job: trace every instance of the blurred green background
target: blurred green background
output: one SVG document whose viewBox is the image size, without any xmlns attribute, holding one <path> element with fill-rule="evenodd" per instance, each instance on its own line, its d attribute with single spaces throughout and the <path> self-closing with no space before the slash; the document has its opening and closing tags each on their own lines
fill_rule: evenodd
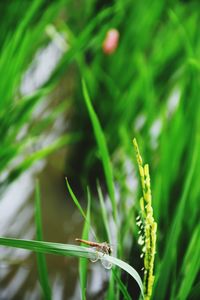
<svg viewBox="0 0 200 300">
<path fill-rule="evenodd" d="M 92 193 L 92 219 L 100 238 L 105 239 L 105 233 L 101 226 L 101 217 L 98 212 L 96 183 L 99 179 L 106 199 L 107 190 L 101 158 L 83 96 L 81 78 L 85 80 L 92 102 L 105 136 L 113 171 L 116 198 L 119 214 L 118 227 L 122 232 L 120 240 L 123 258 L 140 270 L 142 265 L 137 244 L 137 229 L 135 223 L 141 189 L 138 183 L 132 139 L 137 138 L 144 161 L 149 163 L 153 198 L 154 217 L 158 224 L 158 233 L 154 293 L 152 299 L 200 299 L 200 286 L 198 280 L 200 261 L 198 253 L 200 249 L 200 207 L 199 203 L 200 193 L 199 177 L 200 171 L 200 99 L 200 5 L 199 1 L 132 1 L 126 0 L 106 1 L 94 0 L 80 1 L 60 0 L 54 1 L 36 0 L 32 1 L 17 0 L 0 3 L 1 20 L 0 35 L 0 182 L 1 200 L 0 204 L 1 224 L 1 235 L 24 238 L 24 223 L 29 228 L 34 227 L 33 213 L 27 216 L 28 207 L 33 211 L 32 196 L 35 178 L 39 176 L 42 193 L 42 205 L 44 233 L 45 240 L 73 243 L 74 238 L 81 235 L 82 220 L 69 198 L 65 184 L 66 176 L 85 208 L 86 187 L 89 186 Z M 2 274 L 2 285 L 0 292 L 6 299 L 27 299 L 31 294 L 34 300 L 39 298 L 36 269 L 29 278 L 20 264 L 5 263 L 5 256 L 11 259 L 19 254 L 1 251 L 2 260 L 6 266 Z M 77 292 L 77 261 L 71 261 L 69 266 L 60 259 L 48 257 L 47 261 L 54 291 L 60 294 L 53 299 L 79 299 Z M 115 51 L 108 56 L 102 49 L 106 34 L 112 27 L 119 31 L 119 41 Z M 92 288 L 92 278 L 88 290 L 88 299 L 101 299 L 105 287 Z M 12 282 L 19 271 L 23 279 L 15 290 Z M 23 196 L 26 200 L 18 206 L 13 204 Z M 22 224 L 19 230 L 13 230 L 17 223 Z M 133 291 L 127 283 L 133 298 Z M 27 237 L 33 238 L 34 232 Z M 23 207 L 24 214 L 19 214 Z"/>
</svg>

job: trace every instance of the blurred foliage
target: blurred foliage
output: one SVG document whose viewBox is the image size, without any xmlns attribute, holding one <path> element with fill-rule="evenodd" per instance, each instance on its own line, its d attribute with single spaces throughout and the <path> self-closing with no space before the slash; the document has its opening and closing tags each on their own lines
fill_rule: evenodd
<svg viewBox="0 0 200 300">
<path fill-rule="evenodd" d="M 85 78 L 95 111 L 101 123 L 114 166 L 115 181 L 120 189 L 120 207 L 124 207 L 121 214 L 122 220 L 121 227 L 125 226 L 130 218 L 129 211 L 126 210 L 126 199 L 130 193 L 127 177 L 127 160 L 132 160 L 131 140 L 133 136 L 137 137 L 141 146 L 144 150 L 144 158 L 151 166 L 154 213 L 159 228 L 157 262 L 157 279 L 155 287 L 155 299 L 175 299 L 180 286 L 182 274 L 188 278 L 184 271 L 180 271 L 184 254 L 183 245 L 186 251 L 194 229 L 198 230 L 197 226 L 199 213 L 198 199 L 200 192 L 198 187 L 199 161 L 200 104 L 199 100 L 200 42 L 199 28 L 200 22 L 200 6 L 198 1 L 142 1 L 133 3 L 133 1 L 117 1 L 107 4 L 100 1 L 90 1 L 82 7 L 82 19 L 79 14 L 74 14 L 64 29 L 70 36 L 71 49 L 78 52 L 74 59 L 67 53 L 62 62 L 63 66 L 68 65 L 70 61 L 76 65 L 80 75 L 78 80 L 75 98 L 76 109 L 73 120 L 74 128 L 81 128 L 83 132 L 83 138 L 77 148 L 78 153 L 71 158 L 76 174 L 82 174 L 83 183 L 88 177 L 96 179 L 100 175 L 98 165 L 99 158 L 103 159 L 101 155 L 101 150 L 91 134 L 88 116 L 85 111 L 81 89 L 79 89 L 81 76 Z M 119 47 L 113 55 L 107 56 L 102 52 L 102 44 L 108 29 L 117 28 L 120 34 Z M 190 287 L 192 293 L 192 284 L 195 284 L 199 269 L 199 263 Z M 174 284 L 173 289 L 169 288 Z"/>
<path fill-rule="evenodd" d="M 83 6 L 79 5 L 79 11 L 75 10 L 76 2 L 72 4 L 72 11 L 69 15 L 68 23 L 60 25 L 61 31 L 66 33 L 71 48 L 62 59 L 58 68 L 52 77 L 52 79 L 62 73 L 70 63 L 75 65 L 80 75 L 78 79 L 75 100 L 73 128 L 82 130 L 84 134 L 80 146 L 82 150 L 78 155 L 79 159 L 75 159 L 76 153 L 70 160 L 75 163 L 72 169 L 80 171 L 84 178 L 97 168 L 97 155 L 95 143 L 90 131 L 90 126 L 83 102 L 80 86 L 80 78 L 84 77 L 88 85 L 95 109 L 105 131 L 110 151 L 112 155 L 122 142 L 125 134 L 131 139 L 135 134 L 150 147 L 145 154 L 148 161 L 154 160 L 153 151 L 158 159 L 161 154 L 161 142 L 163 134 L 170 135 L 180 135 L 181 122 L 188 122 L 192 124 L 186 128 L 185 134 L 176 151 L 180 153 L 177 158 L 180 159 L 186 150 L 186 143 L 197 118 L 199 108 L 192 109 L 198 105 L 195 94 L 198 88 L 199 60 L 199 4 L 195 1 L 184 3 L 179 1 L 171 2 L 161 1 L 133 3 L 128 1 L 116 1 L 108 6 L 101 4 L 101 10 L 98 10 L 101 1 L 87 1 Z M 107 30 L 114 27 L 120 32 L 120 40 L 118 49 L 113 55 L 107 56 L 103 53 L 101 46 Z M 173 114 L 171 106 L 173 106 L 173 96 L 175 102 L 181 99 L 178 114 Z M 162 132 L 162 137 L 160 132 L 153 136 L 152 132 L 156 125 L 156 121 L 161 122 Z M 176 163 L 172 171 L 173 175 L 178 171 Z M 144 119 L 144 124 L 140 123 Z M 84 17 L 80 18 L 81 13 Z"/>
<path fill-rule="evenodd" d="M 17 1 L 9 3 L 0 3 L 2 16 L 1 20 L 0 43 L 1 54 L 0 61 L 0 75 L 1 79 L 0 86 L 0 135 L 1 139 L 0 156 L 0 170 L 3 175 L 1 179 L 1 185 L 14 179 L 35 161 L 44 157 L 62 146 L 73 141 L 73 135 L 68 136 L 64 135 L 54 142 L 53 146 L 48 143 L 40 142 L 46 137 L 41 135 L 48 130 L 54 123 L 56 118 L 67 109 L 67 103 L 59 103 L 52 114 L 48 109 L 48 105 L 54 101 L 55 106 L 55 100 L 49 97 L 58 81 L 53 82 L 44 88 L 42 86 L 38 88 L 33 92 L 29 92 L 29 95 L 22 95 L 21 88 L 25 73 L 33 62 L 38 50 L 46 46 L 50 41 L 45 32 L 46 26 L 57 18 L 60 11 L 64 3 L 63 1 L 50 2 L 46 3 L 40 0 L 34 1 Z M 33 80 L 30 74 L 29 81 Z M 38 109 L 41 113 L 37 113 Z"/>
<path fill-rule="evenodd" d="M 71 131 L 80 133 L 80 140 L 75 146 L 67 161 L 67 175 L 84 184 L 92 178 L 92 183 L 105 175 L 108 192 L 111 185 L 117 187 L 120 202 L 112 196 L 113 205 L 119 210 L 119 240 L 122 257 L 126 255 L 125 245 L 127 236 L 136 243 L 134 222 L 135 206 L 132 199 L 137 199 L 139 188 L 131 189 L 129 176 L 133 173 L 134 157 L 131 140 L 136 136 L 144 157 L 144 161 L 149 163 L 150 168 L 154 213 L 155 219 L 158 224 L 158 240 L 156 260 L 154 299 L 193 299 L 199 292 L 198 278 L 200 262 L 196 252 L 199 248 L 199 200 L 200 144 L 199 140 L 200 124 L 200 103 L 199 99 L 200 81 L 199 73 L 200 69 L 200 1 L 142 1 L 134 2 L 130 0 L 102 1 L 47 1 L 37 0 L 29 2 L 17 0 L 8 5 L 1 3 L 2 12 L 0 42 L 1 55 L 0 62 L 0 135 L 1 139 L 0 160 L 0 168 L 2 172 L 6 170 L 13 159 L 25 153 L 30 140 L 38 139 L 39 135 L 47 127 L 43 119 L 34 119 L 34 109 L 43 98 L 50 93 L 61 78 L 65 78 L 72 68 L 75 84 L 70 127 Z M 53 25 L 54 34 L 64 38 L 67 48 L 48 81 L 32 95 L 24 97 L 20 93 L 21 81 L 39 46 L 46 44 L 49 38 L 44 34 L 46 25 Z M 107 31 L 115 27 L 120 33 L 119 45 L 114 54 L 108 56 L 103 53 L 102 46 Z M 89 111 L 93 127 L 97 129 L 94 137 L 91 132 L 91 126 L 81 87 L 81 78 L 84 78 L 89 91 L 92 107 Z M 15 166 L 18 174 L 31 164 L 24 159 Z M 62 107 L 57 114 L 49 115 L 46 124 L 52 123 L 66 107 Z M 139 267 L 138 247 L 134 246 L 131 253 Z M 109 159 L 112 163 L 114 182 L 106 174 L 106 169 L 110 168 Z M 98 213 L 95 221 L 97 229 L 101 230 L 102 221 Z M 26 134 L 19 138 L 19 134 L 25 125 L 29 126 Z M 102 141 L 106 156 L 107 164 L 103 156 Z M 114 297 L 117 295 L 113 292 L 108 294 Z M 104 136 L 98 136 L 97 130 Z M 37 158 L 33 156 L 32 164 Z M 73 134 L 70 143 L 75 139 Z M 64 141 L 69 141 L 65 135 Z M 191 253 L 196 253 L 190 259 Z M 59 142 L 55 145 L 64 145 Z"/>
</svg>

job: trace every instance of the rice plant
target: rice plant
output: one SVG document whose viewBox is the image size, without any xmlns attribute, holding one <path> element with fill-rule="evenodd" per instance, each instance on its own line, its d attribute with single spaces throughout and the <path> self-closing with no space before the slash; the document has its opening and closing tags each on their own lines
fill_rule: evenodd
<svg viewBox="0 0 200 300">
<path fill-rule="evenodd" d="M 69 192 L 66 205 L 70 205 L 72 199 L 83 220 L 82 238 L 88 240 L 93 232 L 99 242 L 105 241 L 115 244 L 113 256 L 100 257 L 114 264 L 107 277 L 107 288 L 102 292 L 104 299 L 137 299 L 142 296 L 141 289 L 147 299 L 200 299 L 200 287 L 198 279 L 200 274 L 200 264 L 199 251 L 200 247 L 199 200 L 200 144 L 199 59 L 200 39 L 199 30 L 200 20 L 199 16 L 200 6 L 198 1 L 142 1 L 136 2 L 119 0 L 108 3 L 104 1 L 47 1 L 37 0 L 29 2 L 16 0 L 8 5 L 1 3 L 2 16 L 0 37 L 1 43 L 0 76 L 0 130 L 1 144 L 0 153 L 1 187 L 6 189 L 10 183 L 38 160 L 69 144 L 74 144 L 66 159 L 66 166 L 67 188 Z M 50 299 L 48 272 L 43 255 L 47 253 L 79 257 L 80 294 L 83 300 L 90 296 L 90 263 L 88 259 L 94 258 L 94 250 L 75 244 L 59 244 L 42 241 L 42 237 L 39 233 L 36 241 L 19 240 L 12 238 L 0 237 L 0 244 L 12 247 L 18 247 L 38 252 L 38 260 L 43 263 L 38 275 L 43 286 L 43 295 Z M 33 92 L 24 95 L 21 88 L 24 77 L 30 69 L 38 50 L 53 41 L 63 53 L 48 78 Z M 72 77 L 73 86 L 69 103 L 64 101 L 48 111 L 48 104 L 60 80 L 65 80 L 67 76 Z M 58 137 L 49 144 L 42 143 L 55 122 L 67 112 L 70 120 L 66 135 L 62 130 Z M 143 160 L 149 167 L 142 166 L 138 176 L 136 158 L 131 140 L 136 137 Z M 111 32 L 118 33 L 113 48 L 107 44 Z M 41 232 L 39 205 L 38 199 L 36 223 Z M 44 103 L 44 114 L 35 116 L 35 111 Z M 152 197 L 150 203 L 145 199 L 147 190 Z M 145 185 L 140 186 L 140 177 L 144 176 L 146 181 Z M 131 277 L 125 275 L 124 269 L 136 279 L 136 285 Z M 142 239 L 138 231 L 137 222 L 143 231 Z M 146 246 L 143 251 L 138 243 L 138 239 Z M 76 186 L 84 189 L 80 197 Z M 149 188 L 149 173 L 151 178 L 151 192 Z M 68 80 L 66 86 L 70 89 L 70 84 Z M 37 199 L 41 198 L 37 190 Z M 146 221 L 147 215 L 151 223 Z"/>
</svg>

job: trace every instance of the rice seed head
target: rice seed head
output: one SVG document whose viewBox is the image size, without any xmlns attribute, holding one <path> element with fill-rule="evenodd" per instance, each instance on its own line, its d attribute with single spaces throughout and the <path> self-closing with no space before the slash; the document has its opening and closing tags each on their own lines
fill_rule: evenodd
<svg viewBox="0 0 200 300">
<path fill-rule="evenodd" d="M 144 294 L 145 300 L 150 300 L 152 294 L 154 279 L 155 278 L 153 274 L 155 258 L 156 250 L 156 242 L 157 224 L 154 220 L 153 214 L 152 199 L 150 180 L 149 168 L 148 164 L 143 165 L 142 157 L 141 157 L 138 145 L 136 139 L 134 139 L 133 144 L 135 149 L 137 162 L 140 176 L 141 179 L 142 191 L 143 196 L 140 199 L 140 218 L 137 219 L 137 224 L 140 229 L 138 233 L 139 233 L 139 237 L 138 242 L 142 247 L 141 253 L 140 257 L 144 259 L 144 278 L 143 282 L 144 288 Z"/>
</svg>

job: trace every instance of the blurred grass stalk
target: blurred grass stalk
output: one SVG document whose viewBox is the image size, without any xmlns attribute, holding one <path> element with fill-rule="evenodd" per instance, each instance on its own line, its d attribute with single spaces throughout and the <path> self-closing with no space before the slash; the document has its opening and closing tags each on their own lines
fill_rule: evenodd
<svg viewBox="0 0 200 300">
<path fill-rule="evenodd" d="M 50 300 L 52 299 L 51 295 L 52 295 L 48 277 L 48 273 L 45 255 L 42 253 L 37 252 L 39 253 L 36 253 L 37 257 L 38 274 L 40 283 L 42 290 L 44 299 L 46 300 Z M 43 239 L 42 227 L 41 208 L 41 199 L 39 182 L 37 179 L 36 183 L 35 196 L 35 214 L 36 234 L 36 238 L 38 241 L 42 241 Z"/>
</svg>

